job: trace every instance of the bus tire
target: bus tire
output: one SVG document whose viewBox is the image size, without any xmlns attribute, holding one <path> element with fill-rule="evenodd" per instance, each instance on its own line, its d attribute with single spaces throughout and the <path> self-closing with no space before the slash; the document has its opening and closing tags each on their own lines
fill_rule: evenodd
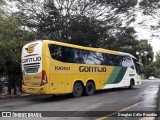
<svg viewBox="0 0 160 120">
<path fill-rule="evenodd" d="M 83 87 L 81 83 L 80 82 L 76 82 L 75 84 L 74 82 L 73 90 L 73 94 L 72 92 L 73 96 L 74 97 L 76 97 L 74 98 L 82 96 L 83 91 Z"/>
<path fill-rule="evenodd" d="M 132 89 L 134 85 L 134 80 L 130 80 L 130 84 L 129 89 Z"/>
<path fill-rule="evenodd" d="M 85 88 L 87 89 L 85 89 L 86 95 L 88 95 L 89 96 L 94 94 L 95 92 L 95 84 L 93 82 L 89 81 L 89 83 L 88 81 Z"/>
</svg>

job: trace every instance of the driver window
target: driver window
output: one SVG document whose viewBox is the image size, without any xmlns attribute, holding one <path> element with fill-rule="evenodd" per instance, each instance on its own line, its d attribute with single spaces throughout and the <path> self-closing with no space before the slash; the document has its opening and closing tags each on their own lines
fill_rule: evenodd
<svg viewBox="0 0 160 120">
<path fill-rule="evenodd" d="M 123 56 L 122 63 L 122 67 L 129 67 L 133 69 L 134 69 L 134 65 L 132 61 L 131 57 L 127 56 Z"/>
</svg>

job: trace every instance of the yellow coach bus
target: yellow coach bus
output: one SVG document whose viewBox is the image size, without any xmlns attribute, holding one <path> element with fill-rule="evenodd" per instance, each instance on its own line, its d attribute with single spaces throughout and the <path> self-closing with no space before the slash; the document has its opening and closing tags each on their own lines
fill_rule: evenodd
<svg viewBox="0 0 160 120">
<path fill-rule="evenodd" d="M 93 95 L 96 89 L 97 90 L 111 88 L 123 87 L 127 86 L 131 88 L 135 85 L 140 85 L 141 81 L 140 77 L 137 72 L 136 58 L 130 54 L 122 52 L 115 51 L 98 48 L 85 47 L 71 44 L 48 40 L 39 40 L 27 44 L 23 47 L 22 52 L 22 65 L 23 81 L 22 88 L 25 93 L 30 94 L 63 94 L 72 93 L 74 97 L 80 97 L 84 93 L 88 95 Z"/>
</svg>

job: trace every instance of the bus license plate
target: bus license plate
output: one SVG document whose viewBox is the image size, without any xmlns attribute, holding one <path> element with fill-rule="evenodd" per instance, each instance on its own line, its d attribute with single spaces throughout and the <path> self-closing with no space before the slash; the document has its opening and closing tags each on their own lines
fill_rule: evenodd
<svg viewBox="0 0 160 120">
<path fill-rule="evenodd" d="M 34 91 L 34 89 L 33 88 L 29 88 L 30 91 Z"/>
</svg>

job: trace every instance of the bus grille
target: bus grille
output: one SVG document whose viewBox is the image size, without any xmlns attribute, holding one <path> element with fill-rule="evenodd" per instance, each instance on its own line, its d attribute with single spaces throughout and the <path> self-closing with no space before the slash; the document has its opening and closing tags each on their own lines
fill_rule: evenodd
<svg viewBox="0 0 160 120">
<path fill-rule="evenodd" d="M 25 64 L 23 65 L 24 69 L 36 69 L 34 68 L 38 69 L 40 67 L 40 63 L 31 63 L 29 64 Z"/>
</svg>

